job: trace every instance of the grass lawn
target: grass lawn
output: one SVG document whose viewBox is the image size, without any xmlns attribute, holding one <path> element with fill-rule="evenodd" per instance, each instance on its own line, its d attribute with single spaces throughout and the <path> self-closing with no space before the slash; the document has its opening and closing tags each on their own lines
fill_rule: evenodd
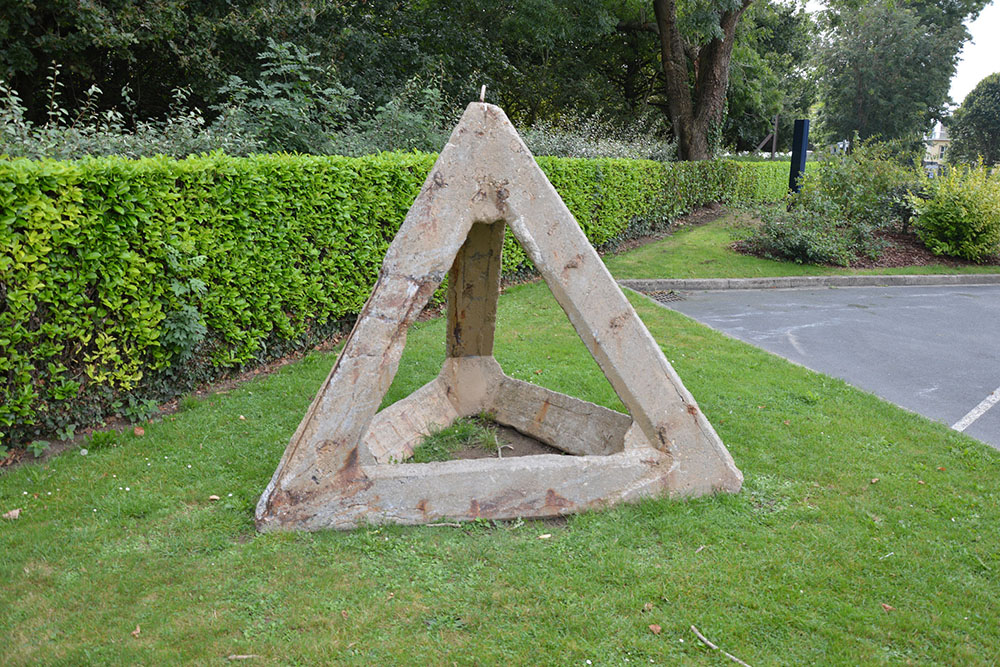
<svg viewBox="0 0 1000 667">
<path fill-rule="evenodd" d="M 695 640 L 692 623 L 722 648 L 752 664 L 866 664 L 884 662 L 995 664 L 1000 660 L 1000 452 L 845 385 L 723 336 L 636 296 L 635 306 L 726 443 L 746 478 L 743 493 L 684 502 L 655 501 L 548 522 L 471 523 L 464 527 L 375 527 L 349 532 L 258 535 L 252 524 L 253 507 L 334 357 L 320 352 L 222 395 L 186 402 L 187 409 L 84 456 L 77 451 L 0 474 L 0 513 L 23 507 L 18 520 L 0 520 L 0 664 L 227 664 L 229 654 L 256 655 L 248 664 L 674 664 L 732 664 Z M 542 283 L 515 287 L 502 297 L 497 357 L 508 373 L 618 409 L 622 407 Z M 389 401 L 401 398 L 436 374 L 444 355 L 444 322 L 440 318 L 414 327 Z M 672 242 L 715 232 L 708 228 L 681 233 Z"/>
<path fill-rule="evenodd" d="M 660 278 L 741 278 L 813 275 L 997 273 L 997 266 L 972 266 L 954 267 L 936 264 L 926 266 L 862 270 L 767 260 L 734 252 L 729 247 L 734 240 L 733 230 L 738 226 L 738 214 L 730 212 L 716 220 L 699 226 L 683 228 L 662 240 L 648 244 L 626 253 L 605 257 L 606 264 L 617 279 Z"/>
</svg>

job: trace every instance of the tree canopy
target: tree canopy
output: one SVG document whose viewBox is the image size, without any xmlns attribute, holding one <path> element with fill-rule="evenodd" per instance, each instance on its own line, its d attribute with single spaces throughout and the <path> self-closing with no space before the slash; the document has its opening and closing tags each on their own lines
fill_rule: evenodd
<svg viewBox="0 0 1000 667">
<path fill-rule="evenodd" d="M 823 12 L 821 21 L 822 33 L 816 52 L 818 92 L 820 104 L 818 134 L 827 141 L 851 140 L 856 133 L 859 138 L 898 139 L 923 135 L 934 120 L 947 116 L 948 91 L 960 50 L 969 35 L 962 21 L 975 17 L 985 4 L 986 0 L 878 0 L 871 2 L 832 0 L 829 10 Z"/>
<path fill-rule="evenodd" d="M 1000 72 L 984 77 L 968 95 L 948 123 L 949 132 L 952 140 L 949 149 L 950 161 L 975 162 L 981 157 L 985 165 L 992 166 L 1000 164 Z"/>
<path fill-rule="evenodd" d="M 52 64 L 59 64 L 62 101 L 70 107 L 96 103 L 101 110 L 130 104 L 130 119 L 163 118 L 183 88 L 187 104 L 203 109 L 209 121 L 228 103 L 252 110 L 255 95 L 272 90 L 278 80 L 259 56 L 282 48 L 301 64 L 308 55 L 310 65 L 299 72 L 284 71 L 281 84 L 306 107 L 337 106 L 320 125 L 362 127 L 405 98 L 433 104 L 443 123 L 487 84 L 489 98 L 504 107 L 517 124 L 571 127 L 592 119 L 633 132 L 676 139 L 681 159 L 707 157 L 720 147 L 751 150 L 770 132 L 774 114 L 780 115 L 779 144 L 786 148 L 792 121 L 818 107 L 823 135 L 833 140 L 859 135 L 894 137 L 919 130 L 943 112 L 956 54 L 967 34 L 961 22 L 979 11 L 986 0 L 831 0 L 820 30 L 800 2 L 785 0 L 294 0 L 96 0 L 0 1 L 0 78 L 21 94 L 28 119 L 44 122 L 51 84 L 45 78 Z M 328 91 L 332 96 L 307 97 L 295 79 L 307 74 L 311 91 Z M 277 127 L 275 132 L 292 140 L 288 148 L 301 149 L 307 141 Z M 260 108 L 255 121 L 266 122 L 274 107 Z M 98 98 L 88 94 L 94 84 L 105 92 Z M 276 122 L 291 118 L 278 112 Z"/>
</svg>

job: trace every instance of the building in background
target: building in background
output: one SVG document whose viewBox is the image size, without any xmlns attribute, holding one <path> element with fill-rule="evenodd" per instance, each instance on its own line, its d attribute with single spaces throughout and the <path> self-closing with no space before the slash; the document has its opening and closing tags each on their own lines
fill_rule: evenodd
<svg viewBox="0 0 1000 667">
<path fill-rule="evenodd" d="M 935 124 L 934 128 L 929 136 L 925 138 L 926 149 L 923 164 L 930 174 L 935 174 L 942 163 L 944 163 L 946 154 L 950 143 L 950 138 L 946 127 L 939 122 Z"/>
</svg>

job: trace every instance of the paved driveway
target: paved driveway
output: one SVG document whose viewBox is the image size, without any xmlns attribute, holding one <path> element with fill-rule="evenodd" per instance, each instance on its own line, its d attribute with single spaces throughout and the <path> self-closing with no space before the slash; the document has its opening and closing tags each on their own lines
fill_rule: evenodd
<svg viewBox="0 0 1000 667">
<path fill-rule="evenodd" d="M 1000 285 L 936 287 L 864 287 L 681 292 L 685 299 L 664 304 L 724 333 L 763 348 L 812 369 L 832 375 L 904 407 L 959 429 L 1000 449 L 1000 405 L 1000 365 Z"/>
</svg>

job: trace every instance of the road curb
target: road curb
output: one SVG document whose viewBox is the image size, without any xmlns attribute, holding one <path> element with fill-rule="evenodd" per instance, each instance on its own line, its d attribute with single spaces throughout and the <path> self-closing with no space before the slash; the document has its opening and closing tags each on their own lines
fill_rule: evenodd
<svg viewBox="0 0 1000 667">
<path fill-rule="evenodd" d="M 941 275 L 846 275 L 716 279 L 627 279 L 618 281 L 620 285 L 641 292 L 676 290 L 723 290 L 746 289 L 783 289 L 829 287 L 902 286 L 932 286 L 1000 284 L 1000 274 L 945 274 Z"/>
</svg>

